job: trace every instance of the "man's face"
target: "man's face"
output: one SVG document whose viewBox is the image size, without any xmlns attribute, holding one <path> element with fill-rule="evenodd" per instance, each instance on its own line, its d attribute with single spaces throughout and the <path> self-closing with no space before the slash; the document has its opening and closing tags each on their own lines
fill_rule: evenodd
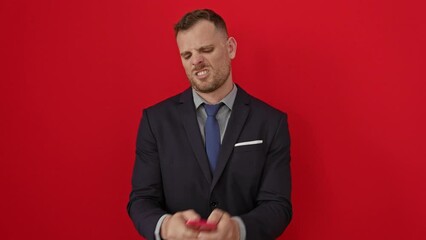
<svg viewBox="0 0 426 240">
<path fill-rule="evenodd" d="M 236 44 L 233 38 L 228 39 L 224 31 L 216 29 L 213 23 L 205 20 L 201 20 L 189 29 L 178 33 L 176 38 L 181 57 L 182 63 L 188 78 L 193 88 L 197 91 L 203 93 L 211 93 L 218 89 L 231 79 L 231 59 L 235 58 Z"/>
</svg>

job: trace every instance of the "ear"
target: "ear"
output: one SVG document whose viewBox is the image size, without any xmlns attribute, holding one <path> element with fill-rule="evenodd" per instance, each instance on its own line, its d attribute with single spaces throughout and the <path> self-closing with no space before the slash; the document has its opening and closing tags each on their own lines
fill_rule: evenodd
<svg viewBox="0 0 426 240">
<path fill-rule="evenodd" d="M 237 42 L 236 42 L 235 38 L 231 37 L 229 37 L 227 41 L 227 46 L 228 52 L 230 59 L 234 59 L 236 55 L 237 46 Z"/>
</svg>

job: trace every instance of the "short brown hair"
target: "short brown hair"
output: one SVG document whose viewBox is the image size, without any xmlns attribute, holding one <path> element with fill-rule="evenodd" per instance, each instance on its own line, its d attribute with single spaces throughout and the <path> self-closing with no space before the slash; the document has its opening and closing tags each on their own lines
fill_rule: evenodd
<svg viewBox="0 0 426 240">
<path fill-rule="evenodd" d="M 178 23 L 176 23 L 174 27 L 175 35 L 176 36 L 181 31 L 187 30 L 201 20 L 206 20 L 212 22 L 215 26 L 218 29 L 223 30 L 227 35 L 227 28 L 225 22 L 221 16 L 216 13 L 212 10 L 208 9 L 199 9 L 187 13 L 180 19 Z"/>
</svg>

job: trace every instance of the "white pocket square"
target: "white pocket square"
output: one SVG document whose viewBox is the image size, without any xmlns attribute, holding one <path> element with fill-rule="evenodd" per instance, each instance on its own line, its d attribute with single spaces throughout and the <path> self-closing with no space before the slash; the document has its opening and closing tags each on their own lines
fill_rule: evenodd
<svg viewBox="0 0 426 240">
<path fill-rule="evenodd" d="M 254 141 L 249 141 L 237 143 L 233 146 L 235 147 L 250 145 L 261 144 L 263 143 L 263 140 L 252 140 Z"/>
</svg>

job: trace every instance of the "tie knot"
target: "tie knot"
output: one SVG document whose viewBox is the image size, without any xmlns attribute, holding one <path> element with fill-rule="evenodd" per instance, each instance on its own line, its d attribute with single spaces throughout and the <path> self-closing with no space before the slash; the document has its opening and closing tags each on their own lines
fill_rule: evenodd
<svg viewBox="0 0 426 240">
<path fill-rule="evenodd" d="M 213 116 L 215 117 L 218 111 L 222 105 L 222 103 L 217 104 L 213 105 L 208 104 L 204 104 L 204 107 L 206 112 L 208 116 Z"/>
</svg>

